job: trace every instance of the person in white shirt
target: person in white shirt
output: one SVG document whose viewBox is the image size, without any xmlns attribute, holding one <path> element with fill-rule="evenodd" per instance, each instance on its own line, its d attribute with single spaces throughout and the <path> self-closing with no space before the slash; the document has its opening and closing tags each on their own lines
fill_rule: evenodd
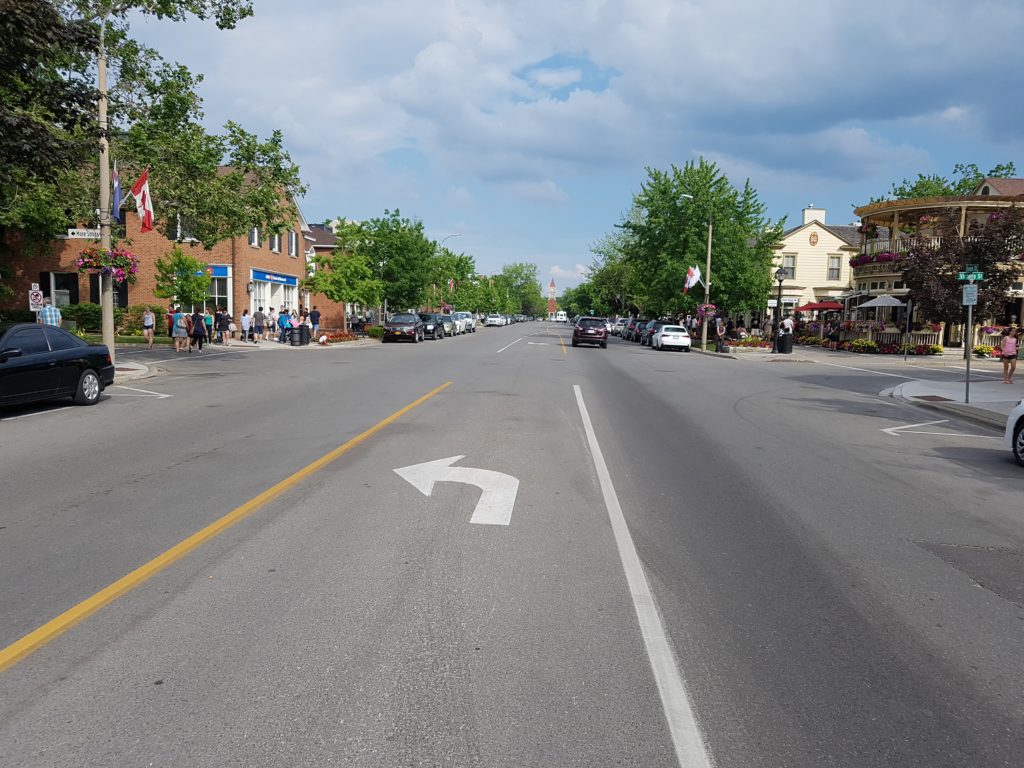
<svg viewBox="0 0 1024 768">
<path fill-rule="evenodd" d="M 278 320 L 279 316 L 274 307 L 269 307 L 269 311 L 267 317 L 267 321 L 265 329 L 264 340 L 270 340 L 272 334 L 278 334 Z"/>
</svg>

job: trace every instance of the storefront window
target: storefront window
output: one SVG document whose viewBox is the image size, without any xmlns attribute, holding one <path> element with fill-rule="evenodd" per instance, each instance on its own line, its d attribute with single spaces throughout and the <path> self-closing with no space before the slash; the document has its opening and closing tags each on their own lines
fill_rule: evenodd
<svg viewBox="0 0 1024 768">
<path fill-rule="evenodd" d="M 215 307 L 229 307 L 228 296 L 228 278 L 224 277 L 214 277 L 211 281 L 208 294 L 207 306 Z"/>
</svg>

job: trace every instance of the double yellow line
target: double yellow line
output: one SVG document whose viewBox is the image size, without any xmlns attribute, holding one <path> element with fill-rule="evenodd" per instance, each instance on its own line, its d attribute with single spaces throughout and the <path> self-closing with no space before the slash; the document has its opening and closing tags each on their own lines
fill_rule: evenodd
<svg viewBox="0 0 1024 768">
<path fill-rule="evenodd" d="M 404 415 L 450 386 L 452 382 L 448 381 L 286 478 L 151 560 L 51 620 L 0 651 L 0 672 L 4 671 L 119 597 L 145 582 L 204 543 L 215 537 L 349 451 Z"/>
</svg>

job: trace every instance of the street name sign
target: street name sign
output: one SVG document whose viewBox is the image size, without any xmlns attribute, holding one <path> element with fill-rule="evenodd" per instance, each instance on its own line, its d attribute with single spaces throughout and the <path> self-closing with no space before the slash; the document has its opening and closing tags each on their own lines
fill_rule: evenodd
<svg viewBox="0 0 1024 768">
<path fill-rule="evenodd" d="M 976 306 L 978 298 L 978 286 L 975 284 L 963 285 L 963 298 L 962 302 L 963 306 Z"/>
<path fill-rule="evenodd" d="M 969 271 L 965 272 L 959 272 L 956 278 L 960 281 L 979 281 L 984 279 L 984 273 L 977 271 Z"/>
</svg>

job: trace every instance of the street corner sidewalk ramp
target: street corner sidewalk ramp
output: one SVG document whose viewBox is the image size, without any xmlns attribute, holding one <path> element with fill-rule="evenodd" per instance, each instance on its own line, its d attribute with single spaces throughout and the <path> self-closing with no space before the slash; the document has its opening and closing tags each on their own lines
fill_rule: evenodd
<svg viewBox="0 0 1024 768">
<path fill-rule="evenodd" d="M 114 383 L 119 384 L 147 377 L 150 373 L 150 368 L 146 365 L 141 363 L 124 361 L 118 361 L 115 365 L 115 372 Z"/>
<path fill-rule="evenodd" d="M 970 403 L 965 403 L 965 381 L 945 381 L 913 380 L 882 391 L 880 395 L 951 414 L 982 425 L 1003 429 L 1010 412 L 1024 396 L 1024 384 L 1007 385 L 997 380 L 970 381 Z"/>
</svg>

